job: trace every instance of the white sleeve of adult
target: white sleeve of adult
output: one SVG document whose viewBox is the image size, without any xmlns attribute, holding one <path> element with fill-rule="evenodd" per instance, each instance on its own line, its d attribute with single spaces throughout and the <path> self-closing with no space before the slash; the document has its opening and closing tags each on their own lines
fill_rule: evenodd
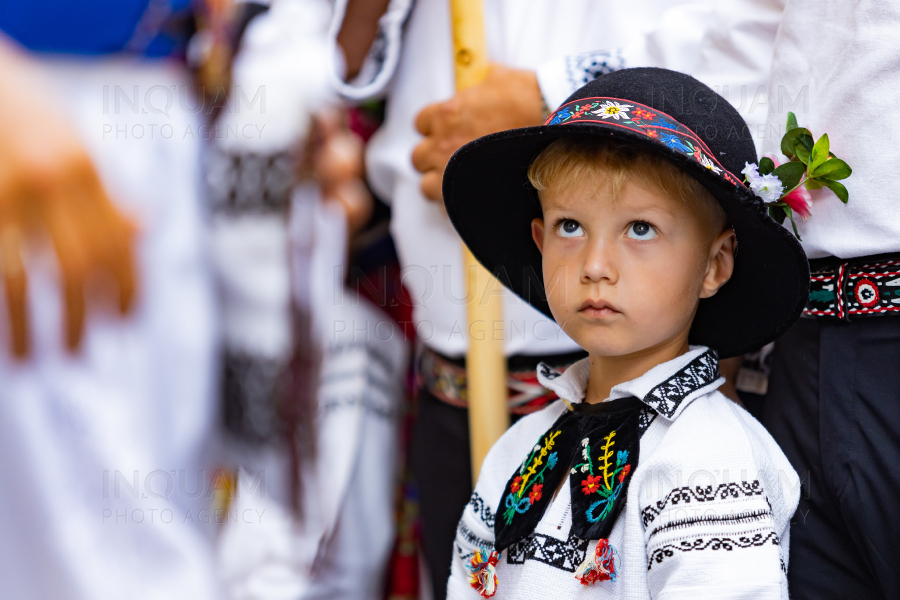
<svg viewBox="0 0 900 600">
<path fill-rule="evenodd" d="M 554 109 L 579 88 L 599 76 L 623 68 L 647 66 L 660 67 L 691 74 L 728 98 L 751 124 L 756 122 L 748 118 L 750 105 L 746 100 L 748 92 L 755 93 L 758 87 L 767 83 L 777 29 L 785 0 L 694 0 L 680 3 L 664 11 L 654 25 L 622 47 L 600 49 L 596 51 L 549 60 L 536 68 L 540 88 L 548 107 Z"/>
<path fill-rule="evenodd" d="M 346 69 L 343 53 L 337 42 L 337 37 L 342 25 L 349 0 L 336 0 L 329 35 L 329 70 L 332 84 L 339 94 L 348 101 L 357 102 L 381 96 L 395 74 L 401 50 L 403 27 L 413 7 L 414 0 L 390 0 L 386 11 L 379 20 L 377 33 L 368 52 L 358 75 L 351 81 L 345 81 Z"/>
</svg>

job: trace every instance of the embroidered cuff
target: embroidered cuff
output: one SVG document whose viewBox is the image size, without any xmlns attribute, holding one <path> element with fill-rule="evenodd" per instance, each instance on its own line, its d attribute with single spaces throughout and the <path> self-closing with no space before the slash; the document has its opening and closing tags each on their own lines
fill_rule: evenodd
<svg viewBox="0 0 900 600">
<path fill-rule="evenodd" d="M 539 86 L 546 104 L 552 112 L 560 105 L 575 91 L 599 76 L 624 68 L 625 62 L 619 49 L 603 50 L 568 56 L 544 62 L 536 68 L 536 72 Z"/>
<path fill-rule="evenodd" d="M 338 0 L 335 6 L 333 19 L 329 32 L 330 77 L 333 85 L 339 94 L 349 101 L 362 101 L 382 94 L 396 71 L 402 44 L 402 30 L 414 4 L 414 0 L 391 0 L 385 13 L 379 20 L 378 30 L 358 75 L 350 83 L 344 80 L 346 68 L 344 56 L 337 42 L 337 35 L 341 27 L 349 0 Z"/>
</svg>

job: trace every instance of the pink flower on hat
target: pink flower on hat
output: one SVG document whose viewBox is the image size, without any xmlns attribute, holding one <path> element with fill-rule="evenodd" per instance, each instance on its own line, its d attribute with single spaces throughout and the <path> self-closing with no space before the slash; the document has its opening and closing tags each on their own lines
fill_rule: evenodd
<svg viewBox="0 0 900 600">
<path fill-rule="evenodd" d="M 802 185 L 783 197 L 779 200 L 786 204 L 805 221 L 811 216 L 811 196 L 806 187 Z M 781 165 L 775 156 L 770 153 L 765 156 L 772 160 L 776 168 Z"/>
</svg>

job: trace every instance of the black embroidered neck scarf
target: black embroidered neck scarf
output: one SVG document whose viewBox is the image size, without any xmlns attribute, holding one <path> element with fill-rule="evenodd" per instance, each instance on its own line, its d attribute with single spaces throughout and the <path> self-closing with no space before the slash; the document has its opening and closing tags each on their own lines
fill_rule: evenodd
<svg viewBox="0 0 900 600">
<path fill-rule="evenodd" d="M 598 404 L 579 404 L 559 417 L 537 443 L 520 467 L 509 480 L 504 491 L 495 524 L 496 548 L 501 551 L 532 534 L 550 503 L 555 492 L 567 475 L 571 474 L 570 482 L 572 502 L 572 536 L 590 540 L 607 538 L 625 503 L 629 483 L 639 459 L 639 414 L 644 405 L 637 398 L 626 398 Z"/>
</svg>

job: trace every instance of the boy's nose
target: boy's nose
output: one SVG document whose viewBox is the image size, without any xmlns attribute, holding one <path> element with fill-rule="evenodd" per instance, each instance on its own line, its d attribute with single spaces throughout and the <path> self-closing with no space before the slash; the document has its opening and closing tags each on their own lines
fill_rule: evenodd
<svg viewBox="0 0 900 600">
<path fill-rule="evenodd" d="M 586 256 L 583 264 L 581 276 L 582 282 L 586 283 L 606 281 L 607 283 L 614 284 L 618 281 L 618 271 L 616 267 L 617 260 L 615 244 L 600 241 L 588 247 Z"/>
</svg>

